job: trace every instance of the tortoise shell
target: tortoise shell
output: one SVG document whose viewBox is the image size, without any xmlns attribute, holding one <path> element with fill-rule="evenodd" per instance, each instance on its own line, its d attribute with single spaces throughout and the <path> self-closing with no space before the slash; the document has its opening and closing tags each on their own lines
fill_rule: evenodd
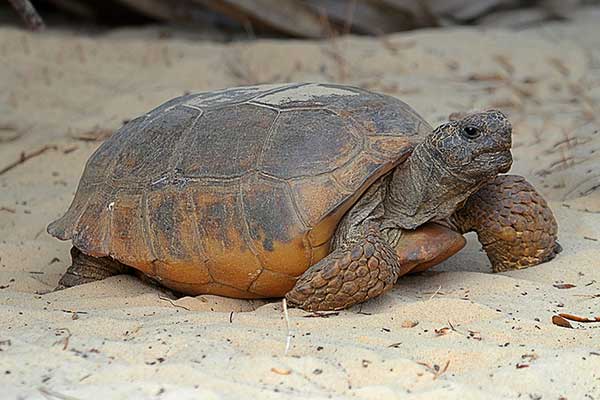
<svg viewBox="0 0 600 400">
<path fill-rule="evenodd" d="M 298 276 L 329 253 L 331 239 L 341 218 L 371 184 L 407 158 L 415 145 L 431 132 L 431 127 L 408 105 L 395 98 L 352 87 L 329 84 L 287 84 L 241 87 L 178 97 L 129 122 L 101 145 L 88 161 L 73 201 L 66 214 L 48 227 L 48 232 L 62 240 L 72 240 L 74 246 L 86 254 L 97 257 L 109 256 L 146 274 L 172 289 L 192 295 L 208 293 L 243 298 L 283 296 L 293 286 Z"/>
</svg>

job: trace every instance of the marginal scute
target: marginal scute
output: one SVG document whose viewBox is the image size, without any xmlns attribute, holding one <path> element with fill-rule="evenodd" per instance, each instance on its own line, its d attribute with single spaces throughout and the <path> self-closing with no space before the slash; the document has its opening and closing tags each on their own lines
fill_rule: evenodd
<svg viewBox="0 0 600 400">
<path fill-rule="evenodd" d="M 106 179 L 111 176 L 116 156 L 126 150 L 126 146 L 130 137 L 145 126 L 149 120 L 149 115 L 136 118 L 125 125 L 106 141 L 95 151 L 87 162 L 74 199 L 66 213 L 48 226 L 48 232 L 61 240 L 74 239 L 74 232 L 81 229 L 89 230 L 84 227 L 80 229 L 79 222 L 86 211 L 87 205 L 100 192 L 112 191 L 113 189 L 107 185 Z M 80 237 L 82 246 L 94 238 L 88 237 Z M 103 217 L 101 214 L 94 217 L 101 221 Z M 84 247 L 79 250 L 85 251 Z"/>
<path fill-rule="evenodd" d="M 310 249 L 305 242 L 304 238 L 308 231 L 297 214 L 291 196 L 285 183 L 270 180 L 255 176 L 245 182 L 242 188 L 242 205 L 244 212 L 243 220 L 247 225 L 249 235 L 252 245 L 256 250 L 264 267 L 273 271 L 287 273 L 294 276 L 299 276 L 310 264 Z"/>
<path fill-rule="evenodd" d="M 111 225 L 112 239 L 109 244 L 110 256 L 119 260 L 128 265 L 133 265 L 142 270 L 150 270 L 150 265 L 154 258 L 151 248 L 148 245 L 146 228 L 144 224 L 143 201 L 144 197 L 142 193 L 120 193 L 115 199 L 112 208 L 112 221 Z"/>
<path fill-rule="evenodd" d="M 97 189 L 96 185 L 91 185 L 86 179 L 82 178 L 79 184 L 73 200 L 66 213 L 60 218 L 50 223 L 47 229 L 50 234 L 62 240 L 68 240 L 72 239 L 74 230 L 77 228 L 79 220 L 86 207 L 88 202 L 94 194 Z"/>
<path fill-rule="evenodd" d="M 381 158 L 388 160 L 399 160 L 409 155 L 415 145 L 408 138 L 401 136 L 368 136 L 367 145 L 371 153 Z"/>
<path fill-rule="evenodd" d="M 244 299 L 254 299 L 264 297 L 249 291 L 236 288 L 227 284 L 216 282 L 212 282 L 205 284 L 191 283 L 186 280 L 185 282 L 177 281 L 171 281 L 167 279 L 161 280 L 161 284 L 167 287 L 170 287 L 179 292 L 191 295 L 213 294 L 228 297 Z"/>
<path fill-rule="evenodd" d="M 339 205 L 339 199 L 348 194 L 340 188 L 330 175 L 326 174 L 318 177 L 309 177 L 290 181 L 290 186 L 301 215 L 305 220 L 308 226 L 316 227 L 325 215 L 329 215 L 337 209 Z"/>
<path fill-rule="evenodd" d="M 391 169 L 393 165 L 392 163 L 385 163 L 381 160 L 375 158 L 370 154 L 366 152 L 361 152 L 354 158 L 352 163 L 346 165 L 333 173 L 337 181 L 345 187 L 347 191 L 354 192 L 365 186 L 366 181 L 373 176 L 381 176 Z"/>
<path fill-rule="evenodd" d="M 249 292 L 254 293 L 263 297 L 282 297 L 293 287 L 296 281 L 296 277 L 291 276 L 287 274 L 272 271 L 264 269 L 252 284 L 248 290 Z"/>
<path fill-rule="evenodd" d="M 113 201 L 116 193 L 108 186 L 98 190 L 93 194 L 89 198 L 83 212 L 77 222 L 77 226 L 73 232 L 73 245 L 86 254 L 96 257 L 100 257 L 108 255 L 109 251 L 109 241 L 112 240 L 111 233 L 111 224 Z"/>
<path fill-rule="evenodd" d="M 149 191 L 147 195 L 148 234 L 155 256 L 165 267 L 158 271 L 158 275 L 168 277 L 179 274 L 178 268 L 186 268 L 190 265 L 204 265 L 209 257 L 199 242 L 199 234 L 196 217 L 194 219 L 196 207 L 188 193 L 187 188 L 171 185 L 154 191 Z M 206 274 L 203 273 L 201 279 L 190 274 L 190 279 L 197 281 L 206 281 Z"/>
<path fill-rule="evenodd" d="M 213 279 L 207 268 L 202 268 L 203 264 L 193 263 L 174 263 L 154 262 L 154 273 L 163 280 L 188 284 L 197 286 L 212 283 Z"/>
<path fill-rule="evenodd" d="M 196 223 L 199 231 L 199 239 L 201 248 L 205 250 L 208 260 L 199 268 L 207 268 L 212 278 L 217 282 L 223 283 L 241 290 L 246 290 L 262 269 L 262 265 L 256 255 L 254 249 L 249 246 L 249 242 L 243 227 L 244 217 L 240 205 L 240 189 L 238 184 L 209 185 L 191 188 L 191 197 L 194 203 Z"/>
</svg>

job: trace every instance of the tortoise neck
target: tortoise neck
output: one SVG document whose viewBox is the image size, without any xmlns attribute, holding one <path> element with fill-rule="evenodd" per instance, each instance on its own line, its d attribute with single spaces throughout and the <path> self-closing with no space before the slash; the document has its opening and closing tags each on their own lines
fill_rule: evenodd
<svg viewBox="0 0 600 400">
<path fill-rule="evenodd" d="M 453 174 L 442 165 L 434 147 L 427 139 L 417 146 L 409 158 L 394 171 L 389 183 L 388 192 L 385 203 L 385 219 L 405 229 L 413 229 L 431 220 L 438 220 L 446 218 L 452 214 L 480 185 L 473 181 Z"/>
</svg>

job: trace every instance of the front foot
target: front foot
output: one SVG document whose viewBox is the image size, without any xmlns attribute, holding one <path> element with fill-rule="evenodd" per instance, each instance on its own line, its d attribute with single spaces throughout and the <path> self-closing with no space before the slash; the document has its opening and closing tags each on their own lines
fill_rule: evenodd
<svg viewBox="0 0 600 400">
<path fill-rule="evenodd" d="M 361 242 L 355 244 L 346 250 L 337 249 L 319 262 L 311 267 L 301 276 L 292 290 L 286 295 L 286 299 L 290 305 L 298 307 L 308 311 L 328 311 L 344 309 L 380 295 L 392 288 L 398 278 L 400 269 L 397 256 L 391 246 L 379 236 L 379 228 L 371 227 Z"/>
<path fill-rule="evenodd" d="M 491 263 L 494 273 L 515 269 L 520 269 L 539 264 L 553 259 L 562 249 L 557 240 L 558 227 L 554 215 L 546 202 L 530 183 L 520 176 L 512 175 L 500 175 L 484 186 L 467 200 L 466 204 L 450 218 L 450 224 L 462 233 L 475 231 Z"/>
</svg>

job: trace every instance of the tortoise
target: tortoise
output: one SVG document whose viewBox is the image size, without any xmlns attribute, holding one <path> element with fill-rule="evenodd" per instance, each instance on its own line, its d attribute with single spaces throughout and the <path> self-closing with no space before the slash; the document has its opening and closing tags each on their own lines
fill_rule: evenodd
<svg viewBox="0 0 600 400">
<path fill-rule="evenodd" d="M 350 86 L 320 83 L 297 83 L 240 87 L 180 96 L 129 122 L 104 142 L 88 160 L 72 204 L 64 216 L 48 225 L 48 232 L 61 240 L 72 240 L 72 264 L 58 283 L 60 289 L 126 272 L 132 268 L 173 291 L 188 295 L 211 294 L 240 298 L 269 298 L 286 296 L 289 305 L 315 311 L 343 309 L 383 294 L 405 273 L 422 271 L 445 260 L 465 245 L 464 232 L 476 231 L 495 272 L 523 268 L 552 259 L 559 251 L 556 220 L 544 199 L 523 177 L 505 174 L 511 166 L 511 125 L 506 116 L 497 110 L 467 114 L 433 129 L 413 108 L 396 98 Z"/>
</svg>

